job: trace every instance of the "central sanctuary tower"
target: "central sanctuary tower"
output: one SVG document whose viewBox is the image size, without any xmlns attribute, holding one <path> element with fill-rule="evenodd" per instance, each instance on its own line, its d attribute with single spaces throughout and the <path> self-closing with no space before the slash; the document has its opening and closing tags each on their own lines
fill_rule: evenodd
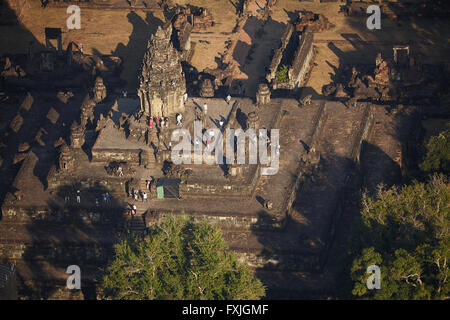
<svg viewBox="0 0 450 320">
<path fill-rule="evenodd" d="M 184 74 L 182 70 L 179 53 L 173 46 L 171 42 L 172 26 L 170 25 L 166 28 L 158 27 L 157 31 L 149 40 L 142 64 L 139 79 L 140 84 L 138 91 L 138 95 L 140 99 L 140 108 L 143 113 L 155 117 L 167 117 L 179 113 L 183 113 L 185 108 L 183 95 L 186 93 L 186 86 Z"/>
</svg>

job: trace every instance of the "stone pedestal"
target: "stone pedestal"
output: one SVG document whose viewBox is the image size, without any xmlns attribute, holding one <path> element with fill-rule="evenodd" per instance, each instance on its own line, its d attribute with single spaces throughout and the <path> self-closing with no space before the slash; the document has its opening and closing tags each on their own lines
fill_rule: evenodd
<svg viewBox="0 0 450 320">
<path fill-rule="evenodd" d="M 85 143 L 85 139 L 84 134 L 85 133 L 84 129 L 82 125 L 78 125 L 75 121 L 71 127 L 71 147 L 76 149 L 80 149 L 83 145 Z"/>
<path fill-rule="evenodd" d="M 104 84 L 103 80 L 101 77 L 97 77 L 95 81 L 95 84 L 93 89 L 94 97 L 94 101 L 98 103 L 99 102 L 100 102 L 106 98 L 106 88 Z"/>
<path fill-rule="evenodd" d="M 72 153 L 69 147 L 65 142 L 61 148 L 59 159 L 59 169 L 62 171 L 68 171 L 72 169 L 73 169 L 73 158 Z"/>
<path fill-rule="evenodd" d="M 258 112 L 250 112 L 248 115 L 248 128 L 254 129 L 255 131 L 259 129 L 259 117 L 257 113 Z"/>
<path fill-rule="evenodd" d="M 244 166 L 242 165 L 230 165 L 229 168 L 229 173 L 231 177 L 236 178 L 242 177 L 242 176 L 244 172 Z"/>
<path fill-rule="evenodd" d="M 214 97 L 214 89 L 212 83 L 210 79 L 204 79 L 202 82 L 200 92 L 200 96 L 203 97 Z"/>
<path fill-rule="evenodd" d="M 270 97 L 271 93 L 269 87 L 264 83 L 260 84 L 259 83 L 258 90 L 256 95 L 256 99 L 257 105 L 262 105 L 270 103 Z"/>
</svg>

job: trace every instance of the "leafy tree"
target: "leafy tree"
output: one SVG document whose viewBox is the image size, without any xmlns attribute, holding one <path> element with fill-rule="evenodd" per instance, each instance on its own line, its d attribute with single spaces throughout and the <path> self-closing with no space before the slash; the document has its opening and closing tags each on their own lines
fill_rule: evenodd
<svg viewBox="0 0 450 320">
<path fill-rule="evenodd" d="M 112 262 L 102 274 L 99 283 L 101 297 L 108 299 L 179 299 L 209 300 L 232 299 L 258 299 L 264 296 L 265 290 L 260 281 L 252 275 L 247 265 L 240 263 L 234 253 L 229 251 L 226 243 L 218 229 L 205 222 L 198 224 L 186 218 L 169 218 L 164 219 L 162 223 L 151 228 L 149 234 L 142 239 L 134 237 L 128 239 L 115 246 L 115 257 Z"/>
<path fill-rule="evenodd" d="M 289 70 L 287 65 L 282 65 L 276 73 L 276 79 L 280 82 L 286 83 L 289 82 L 289 78 L 288 73 Z"/>
<path fill-rule="evenodd" d="M 450 130 L 446 130 L 438 135 L 431 137 L 430 140 L 426 146 L 427 150 L 424 161 L 420 164 L 420 168 L 424 171 L 428 173 L 439 172 L 449 175 L 450 173 Z"/>
<path fill-rule="evenodd" d="M 386 190 L 380 187 L 375 198 L 372 198 L 365 193 L 362 199 L 361 222 L 355 230 L 352 241 L 352 253 L 354 257 L 350 272 L 350 276 L 353 283 L 352 296 L 375 299 L 448 299 L 450 295 L 450 285 L 449 281 L 450 273 L 450 185 L 444 175 L 433 175 L 428 183 L 415 182 L 411 185 L 400 188 L 396 187 Z M 381 272 L 381 290 L 369 290 L 366 286 L 366 280 L 371 275 L 366 273 L 367 267 L 372 264 L 379 265 Z"/>
</svg>

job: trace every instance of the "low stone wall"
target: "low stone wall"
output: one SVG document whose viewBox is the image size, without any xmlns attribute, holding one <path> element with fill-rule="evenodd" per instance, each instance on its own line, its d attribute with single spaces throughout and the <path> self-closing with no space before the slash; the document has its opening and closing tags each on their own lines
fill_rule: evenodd
<svg viewBox="0 0 450 320">
<path fill-rule="evenodd" d="M 15 205 L 10 205 L 4 204 L 2 207 L 2 221 L 23 222 L 35 220 L 40 220 L 44 219 L 49 216 L 49 209 L 46 207 L 42 207 L 38 208 L 36 207 L 32 208 L 28 207 L 22 207 Z"/>
<path fill-rule="evenodd" d="M 312 32 L 306 32 L 300 36 L 299 45 L 295 53 L 292 65 L 288 70 L 289 82 L 286 83 L 278 82 L 274 76 L 272 79 L 272 86 L 274 90 L 281 89 L 285 89 L 294 90 L 299 88 L 304 81 L 306 75 L 314 52 L 313 41 L 314 37 Z"/>
<path fill-rule="evenodd" d="M 319 256 L 316 254 L 308 254 L 300 253 L 268 255 L 263 255 L 259 253 L 247 252 L 241 252 L 237 251 L 236 255 L 241 262 L 248 264 L 251 268 L 278 271 L 286 271 L 290 270 L 295 271 L 299 270 L 313 272 L 318 270 L 317 266 L 319 265 Z"/>
<path fill-rule="evenodd" d="M 180 195 L 183 197 L 188 197 L 198 195 L 209 195 L 207 196 L 215 195 L 226 196 L 249 197 L 253 194 L 253 185 L 233 184 L 209 184 L 189 183 L 185 184 L 180 184 Z"/>
<path fill-rule="evenodd" d="M 91 191 L 109 191 L 110 194 L 123 194 L 125 191 L 126 182 L 130 179 L 126 177 L 116 177 L 92 178 L 91 177 L 85 178 L 76 177 L 71 175 L 67 176 L 63 174 L 61 175 L 56 174 L 48 181 L 48 185 L 49 189 L 55 191 L 59 188 L 67 185 L 67 181 L 70 181 L 71 185 L 79 184 L 80 188 L 84 189 L 88 189 Z"/>
<path fill-rule="evenodd" d="M 293 64 L 289 71 L 289 76 L 290 82 L 292 89 L 297 89 L 303 82 L 305 77 L 313 55 L 313 33 L 307 32 L 302 35 L 300 40 L 300 44 L 295 56 Z"/>
<path fill-rule="evenodd" d="M 114 1 L 90 0 L 84 0 L 58 1 L 50 0 L 47 7 L 62 8 L 66 8 L 70 5 L 77 5 L 82 9 L 105 10 L 136 10 L 138 9 L 144 11 L 159 11 L 163 9 L 160 6 L 157 1 L 145 1 L 145 6 L 141 1 L 131 0 L 129 1 L 132 5 L 128 4 L 128 1 L 125 0 L 118 3 Z"/>
<path fill-rule="evenodd" d="M 2 218 L 3 221 L 24 222 L 42 220 L 58 222 L 75 222 L 73 215 L 69 212 L 74 209 L 78 210 L 76 220 L 85 223 L 99 223 L 104 221 L 100 213 L 104 208 L 96 208 L 94 203 L 82 203 L 76 206 L 65 206 L 58 208 L 57 200 L 61 203 L 65 200 L 61 198 L 59 199 L 49 199 L 48 204 L 36 205 L 29 205 L 19 202 L 22 200 L 10 201 L 5 200 L 1 208 Z M 68 180 L 71 184 L 80 184 L 80 190 L 89 190 L 89 192 L 103 192 L 108 191 L 113 198 L 120 199 L 125 193 L 125 189 L 128 178 L 113 178 L 100 181 L 90 178 L 79 180 L 69 180 L 65 177 L 56 178 L 49 181 L 48 188 L 56 193 L 59 188 L 65 186 Z M 120 212 L 123 205 L 121 200 L 112 205 L 109 210 Z M 9 194 L 9 198 L 13 198 L 13 195 Z M 71 195 L 72 200 L 75 195 Z"/>
<path fill-rule="evenodd" d="M 85 244 L 81 243 L 66 243 L 62 244 L 48 243 L 43 244 L 41 243 L 0 243 L 0 256 L 1 256 L 11 261 L 22 259 L 29 261 L 30 259 L 34 260 L 49 261 L 55 262 L 59 261 L 63 262 L 73 260 L 75 256 L 78 262 L 104 262 L 110 257 L 113 251 L 113 243 L 109 244 L 89 243 Z"/>
<path fill-rule="evenodd" d="M 295 29 L 293 24 L 289 23 L 286 28 L 282 36 L 280 46 L 275 52 L 273 57 L 272 58 L 271 63 L 269 68 L 269 72 L 266 76 L 266 78 L 269 83 L 273 80 L 275 79 L 277 70 L 283 56 L 283 53 L 287 46 L 292 35 Z"/>
<path fill-rule="evenodd" d="M 99 162 L 108 163 L 112 161 L 123 161 L 128 163 L 132 165 L 140 165 L 140 156 L 141 150 L 137 149 L 92 149 L 92 162 Z"/>
<path fill-rule="evenodd" d="M 72 215 L 70 207 L 66 207 L 60 210 L 51 209 L 45 206 L 39 207 L 29 207 L 13 205 L 11 206 L 5 204 L 2 208 L 2 221 L 8 222 L 23 223 L 38 221 L 43 221 L 59 223 L 72 223 L 95 224 L 109 223 L 120 216 L 106 215 L 102 215 L 101 211 L 90 206 L 76 206 L 77 212 L 76 216 Z M 116 207 L 117 212 L 121 211 L 117 208 Z"/>
<path fill-rule="evenodd" d="M 189 212 L 183 211 L 181 212 L 158 212 L 155 216 L 146 215 L 145 225 L 148 227 L 153 224 L 158 223 L 164 218 L 173 215 L 182 215 L 194 218 L 194 221 L 199 222 L 205 220 L 214 225 L 222 229 L 241 229 L 264 230 L 281 230 L 284 226 L 285 220 L 278 221 L 272 218 L 253 215 L 219 213 L 215 214 L 198 212 Z"/>
</svg>

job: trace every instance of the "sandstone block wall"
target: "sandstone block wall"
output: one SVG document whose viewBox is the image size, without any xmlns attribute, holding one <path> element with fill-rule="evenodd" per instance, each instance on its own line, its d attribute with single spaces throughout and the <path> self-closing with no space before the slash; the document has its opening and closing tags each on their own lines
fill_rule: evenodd
<svg viewBox="0 0 450 320">
<path fill-rule="evenodd" d="M 108 163 L 112 161 L 123 161 L 128 163 L 132 165 L 140 165 L 140 150 L 136 149 L 92 149 L 92 162 L 101 162 Z"/>
</svg>

